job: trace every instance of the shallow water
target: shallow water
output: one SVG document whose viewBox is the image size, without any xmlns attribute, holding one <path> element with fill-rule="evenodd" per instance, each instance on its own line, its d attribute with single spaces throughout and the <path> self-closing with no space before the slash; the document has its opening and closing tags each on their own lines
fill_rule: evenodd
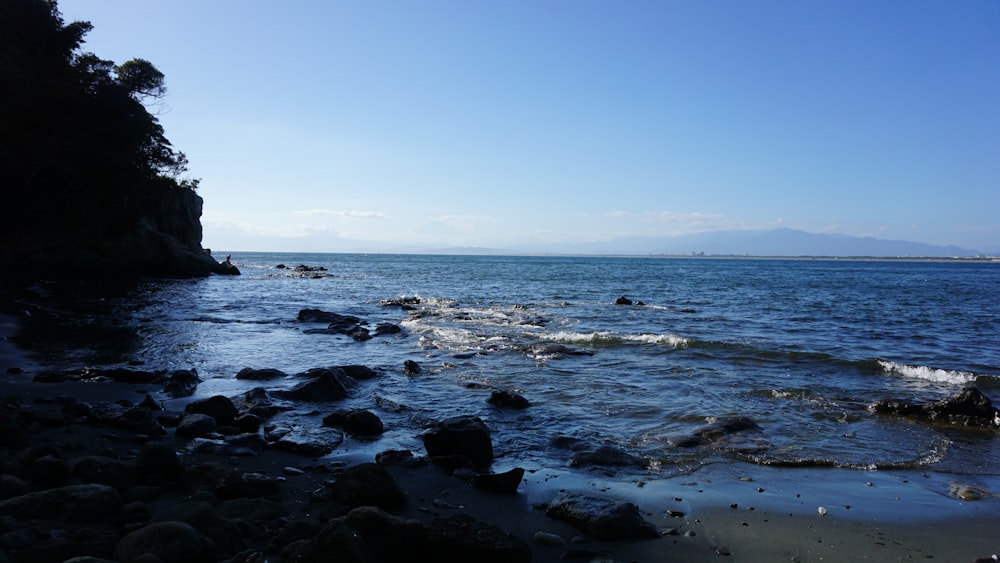
<svg viewBox="0 0 1000 563">
<path fill-rule="evenodd" d="M 381 417 L 390 431 L 377 443 L 347 441 L 336 454 L 403 448 L 423 451 L 417 436 L 422 422 L 462 414 L 480 415 L 491 428 L 500 466 L 566 467 L 572 450 L 552 445 L 560 437 L 620 448 L 645 460 L 645 474 L 673 475 L 716 463 L 924 470 L 985 476 L 1000 476 L 1000 449 L 996 433 L 948 429 L 868 413 L 867 406 L 881 397 L 939 400 L 973 384 L 998 403 L 1000 395 L 1000 264 L 936 262 L 298 254 L 232 253 L 243 276 L 148 282 L 99 295 L 47 286 L 35 288 L 48 311 L 22 338 L 53 368 L 140 364 L 147 369 L 194 367 L 205 380 L 197 395 L 235 395 L 261 383 L 235 380 L 242 367 L 277 368 L 291 374 L 322 366 L 362 364 L 382 372 L 380 378 L 362 383 L 342 406 L 369 408 Z M 348 336 L 304 333 L 325 325 L 295 320 L 304 307 L 361 317 L 374 329 L 382 321 L 399 325 L 404 333 L 357 343 Z M 761 428 L 688 449 L 675 446 L 680 439 L 713 420 L 746 415 Z M 492 387 L 522 393 L 533 405 L 525 411 L 498 410 L 485 402 Z M 277 264 L 325 267 L 318 278 L 276 268 Z M 420 297 L 413 312 L 381 303 L 401 296 Z M 309 407 L 286 415 L 304 423 L 317 423 L 322 414 Z M 419 362 L 424 373 L 408 377 L 401 368 L 407 358 Z M 290 387 L 299 379 L 266 382 L 271 388 Z M 614 305 L 623 295 L 644 305 Z"/>
</svg>

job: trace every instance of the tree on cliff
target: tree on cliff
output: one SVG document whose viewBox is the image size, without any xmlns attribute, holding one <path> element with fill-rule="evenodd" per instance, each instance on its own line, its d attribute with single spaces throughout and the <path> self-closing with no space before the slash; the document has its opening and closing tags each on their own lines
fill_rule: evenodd
<svg viewBox="0 0 1000 563">
<path fill-rule="evenodd" d="M 0 223 L 2 257 L 32 261 L 70 260 L 81 266 L 93 259 L 95 267 L 115 249 L 125 252 L 142 246 L 123 244 L 131 237 L 160 233 L 178 239 L 181 246 L 200 253 L 201 231 L 201 199 L 191 192 L 198 182 L 182 178 L 187 170 L 187 158 L 170 144 L 158 119 L 148 111 L 142 102 L 165 95 L 164 75 L 148 60 L 134 59 L 118 65 L 80 49 L 92 25 L 88 22 L 64 23 L 55 0 L 1 0 L 0 5 L 0 188 L 9 211 Z M 196 212 L 194 219 L 176 216 Z"/>
</svg>

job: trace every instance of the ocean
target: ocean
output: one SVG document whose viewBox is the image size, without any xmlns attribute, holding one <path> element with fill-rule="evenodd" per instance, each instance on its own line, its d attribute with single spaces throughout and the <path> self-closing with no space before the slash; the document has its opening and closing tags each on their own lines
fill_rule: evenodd
<svg viewBox="0 0 1000 563">
<path fill-rule="evenodd" d="M 952 396 L 972 385 L 1000 404 L 1000 264 L 979 262 L 739 259 L 637 257 L 544 257 L 262 253 L 232 252 L 242 276 L 154 280 L 99 293 L 36 285 L 45 320 L 26 324 L 23 339 L 42 364 L 59 370 L 90 366 L 196 370 L 204 380 L 194 398 L 220 394 L 234 396 L 255 387 L 288 388 L 302 380 L 294 375 L 316 367 L 361 364 L 377 370 L 380 377 L 361 383 L 346 400 L 331 406 L 298 405 L 285 416 L 301 425 L 315 425 L 334 408 L 366 408 L 379 415 L 388 430 L 378 441 L 347 440 L 330 456 L 365 455 L 391 448 L 423 453 L 419 433 L 424 423 L 457 415 L 479 415 L 492 431 L 497 469 L 568 467 L 578 447 L 612 446 L 642 461 L 640 466 L 613 470 L 650 479 L 686 474 L 709 465 L 840 468 L 863 471 L 903 469 L 969 476 L 986 480 L 1000 476 L 1000 441 L 996 432 L 942 427 L 869 412 L 868 406 L 883 397 L 930 401 Z M 358 317 L 374 332 L 379 324 L 395 325 L 402 331 L 357 341 L 347 335 L 315 333 L 326 324 L 297 321 L 298 311 L 309 308 Z M 755 428 L 695 446 L 684 440 L 706 424 L 746 416 Z M 494 389 L 521 393 L 532 405 L 522 410 L 498 408 L 485 401 Z M 265 383 L 234 378 L 244 367 L 280 369 L 290 377 Z M 419 375 L 403 373 L 407 359 L 421 366 Z M 314 271 L 294 271 L 301 263 Z M 615 304 L 623 296 L 633 304 Z"/>
</svg>

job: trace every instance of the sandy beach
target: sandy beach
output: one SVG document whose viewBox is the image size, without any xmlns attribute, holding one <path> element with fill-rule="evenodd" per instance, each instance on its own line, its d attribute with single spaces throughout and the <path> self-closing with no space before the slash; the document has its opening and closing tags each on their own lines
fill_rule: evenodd
<svg viewBox="0 0 1000 563">
<path fill-rule="evenodd" d="M 389 465 L 388 469 L 406 495 L 406 504 L 390 513 L 429 524 L 436 517 L 465 514 L 514 534 L 530 546 L 533 561 L 580 560 L 648 561 L 893 561 L 916 560 L 967 562 L 987 560 L 1000 550 L 1000 499 L 983 483 L 957 483 L 943 475 L 904 471 L 870 471 L 715 464 L 665 478 L 624 480 L 596 471 L 528 467 L 516 495 L 501 495 L 475 490 L 469 482 L 432 465 Z M 289 520 L 318 525 L 330 515 L 313 493 L 342 468 L 375 460 L 336 454 L 317 459 L 266 449 L 256 456 L 230 457 L 187 452 L 187 441 L 175 437 L 172 431 L 164 439 L 188 465 L 211 461 L 278 479 L 281 490 L 275 499 L 287 509 Z M 1 395 L 7 403 L 52 405 L 61 396 L 95 404 L 123 399 L 136 404 L 146 393 L 157 392 L 148 386 L 113 383 L 32 383 L 32 377 L 42 368 L 15 345 L 18 317 L 8 314 L 0 317 L 0 366 L 4 369 Z M 547 516 L 544 508 L 559 494 L 566 491 L 634 502 L 645 520 L 655 526 L 661 537 L 646 540 L 600 541 L 589 538 L 571 525 Z M 31 428 L 31 447 L 59 452 L 72 442 L 74 451 L 62 453 L 78 457 L 115 450 L 123 461 L 136 456 L 136 442 L 122 431 L 86 424 Z M 500 472 L 513 468 L 501 458 L 493 462 L 491 471 Z M 964 486 L 977 493 L 972 501 L 955 495 Z M 49 525 L 62 531 L 66 522 L 34 523 L 34 527 Z"/>
</svg>

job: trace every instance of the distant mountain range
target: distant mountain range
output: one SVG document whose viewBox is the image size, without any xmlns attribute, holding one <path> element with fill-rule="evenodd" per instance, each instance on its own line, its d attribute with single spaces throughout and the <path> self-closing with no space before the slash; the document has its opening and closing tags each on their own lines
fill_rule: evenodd
<svg viewBox="0 0 1000 563">
<path fill-rule="evenodd" d="M 451 248 L 437 250 L 446 253 L 481 254 L 539 254 L 656 255 L 695 255 L 815 257 L 917 257 L 925 258 L 973 257 L 985 254 L 981 251 L 952 246 L 942 246 L 916 242 L 850 236 L 839 234 L 823 234 L 783 228 L 771 230 L 757 230 L 719 231 L 669 237 L 625 237 L 607 241 L 553 244 L 543 247 L 500 249 L 474 248 Z"/>
</svg>

